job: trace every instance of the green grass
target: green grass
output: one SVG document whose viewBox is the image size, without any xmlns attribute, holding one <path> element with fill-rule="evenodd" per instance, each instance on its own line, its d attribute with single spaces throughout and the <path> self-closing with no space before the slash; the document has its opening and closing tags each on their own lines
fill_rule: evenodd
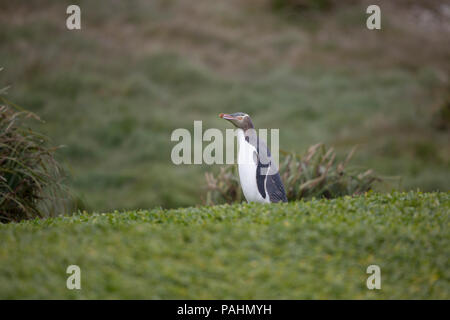
<svg viewBox="0 0 450 320">
<path fill-rule="evenodd" d="M 450 187 L 448 132 L 436 130 L 433 125 L 433 108 L 440 97 L 437 92 L 450 68 L 445 33 L 411 29 L 391 24 L 404 21 L 404 9 L 386 8 L 383 12 L 383 32 L 368 32 L 364 24 L 365 10 L 361 5 L 337 7 L 325 13 L 311 12 L 289 20 L 270 9 L 270 1 L 255 7 L 252 1 L 231 1 L 224 3 L 201 1 L 193 9 L 189 0 L 161 1 L 133 0 L 126 6 L 108 1 L 79 1 L 82 11 L 82 31 L 72 32 L 65 29 L 64 12 L 70 1 L 28 1 L 20 6 L 8 5 L 0 14 L 0 21 L 5 21 L 0 30 L 1 85 L 11 85 L 8 99 L 38 114 L 46 122 L 35 129 L 52 138 L 54 145 L 66 145 L 57 154 L 71 176 L 69 183 L 81 206 L 91 211 L 155 207 L 172 208 L 199 204 L 204 190 L 204 173 L 219 167 L 173 165 L 170 160 L 172 130 L 182 127 L 192 130 L 193 120 L 203 120 L 204 129 L 212 127 L 227 129 L 229 125 L 217 117 L 218 113 L 241 111 L 251 114 L 257 128 L 280 128 L 280 148 L 303 154 L 309 146 L 322 142 L 344 155 L 356 144 L 360 145 L 354 163 L 385 176 L 402 176 L 401 184 L 380 185 L 377 191 L 388 191 L 393 187 L 406 190 L 447 191 Z M 414 15 L 413 22 L 404 26 L 416 26 Z"/>
<path fill-rule="evenodd" d="M 353 198 L 347 197 L 330 200 L 313 200 L 271 205 L 241 204 L 167 210 L 160 209 L 94 214 L 86 214 L 0 225 L 0 298 L 55 298 L 74 299 L 97 298 L 177 299 L 181 298 L 218 299 L 414 299 L 450 299 L 450 239 L 448 231 L 450 220 L 450 193 L 396 193 L 382 195 L 373 193 Z M 371 263 L 381 267 L 382 290 L 367 290 L 366 285 L 366 269 Z M 80 265 L 82 290 L 66 290 L 66 267 L 72 264 Z"/>
</svg>

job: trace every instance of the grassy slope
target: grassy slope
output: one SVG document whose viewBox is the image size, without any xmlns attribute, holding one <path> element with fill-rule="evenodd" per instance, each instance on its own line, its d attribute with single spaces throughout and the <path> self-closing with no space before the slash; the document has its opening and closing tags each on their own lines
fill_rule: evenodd
<svg viewBox="0 0 450 320">
<path fill-rule="evenodd" d="M 450 219 L 450 193 L 411 193 L 374 194 L 353 198 L 347 197 L 334 200 L 319 200 L 267 206 L 243 204 L 169 210 L 134 211 L 119 213 L 83 215 L 25 222 L 0 226 L 0 298 L 242 298 L 289 298 L 293 299 L 310 298 L 427 298 L 450 299 L 450 240 L 448 230 Z M 82 291 L 70 291 L 65 288 L 66 269 L 69 264 L 78 264 L 82 271 Z M 371 291 L 366 288 L 366 267 L 371 264 L 380 265 L 382 274 L 382 290 Z"/>
<path fill-rule="evenodd" d="M 123 208 L 174 207 L 199 204 L 202 188 L 190 188 L 190 181 L 202 185 L 204 172 L 218 167 L 174 166 L 170 161 L 170 135 L 173 129 L 183 127 L 192 130 L 193 120 L 204 120 L 204 127 L 230 128 L 216 116 L 221 112 L 243 111 L 251 114 L 259 128 L 280 128 L 280 144 L 283 149 L 302 152 L 313 143 L 324 142 L 343 153 L 356 144 L 360 145 L 355 162 L 360 165 L 373 168 L 383 175 L 403 176 L 401 188 L 449 191 L 449 162 L 448 133 L 435 130 L 431 123 L 434 107 L 438 102 L 438 88 L 448 78 L 449 52 L 445 28 L 430 29 L 417 24 L 416 13 L 383 6 L 383 32 L 369 31 L 365 28 L 365 7 L 361 5 L 340 8 L 324 14 L 309 13 L 290 19 L 271 11 L 267 1 L 197 1 L 194 7 L 190 0 L 160 1 L 132 0 L 125 5 L 119 1 L 79 1 L 82 11 L 82 31 L 66 31 L 64 20 L 66 6 L 72 1 L 25 1 L 20 5 L 5 3 L 0 13 L 0 21 L 5 22 L 0 29 L 0 61 L 5 70 L 0 73 L 1 84 L 11 84 L 10 99 L 42 116 L 47 121 L 39 128 L 59 144 L 66 145 L 59 155 L 72 176 L 71 185 L 90 210 L 111 210 Z"/>
</svg>

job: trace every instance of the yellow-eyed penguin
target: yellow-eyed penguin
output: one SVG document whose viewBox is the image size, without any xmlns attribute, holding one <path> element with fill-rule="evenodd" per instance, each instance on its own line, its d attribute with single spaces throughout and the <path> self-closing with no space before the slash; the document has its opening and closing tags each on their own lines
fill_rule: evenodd
<svg viewBox="0 0 450 320">
<path fill-rule="evenodd" d="M 270 152 L 266 145 L 258 136 L 249 115 L 244 113 L 238 112 L 239 113 L 228 114 L 220 113 L 220 117 L 229 121 L 237 128 L 238 144 L 238 169 L 241 186 L 245 197 L 248 202 L 270 203 L 281 202 L 287 202 L 285 190 L 276 166 L 273 162 L 271 158 Z"/>
</svg>

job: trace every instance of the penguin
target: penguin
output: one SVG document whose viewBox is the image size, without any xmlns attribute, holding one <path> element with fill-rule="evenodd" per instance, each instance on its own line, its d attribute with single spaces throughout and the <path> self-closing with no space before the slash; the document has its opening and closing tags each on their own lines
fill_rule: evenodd
<svg viewBox="0 0 450 320">
<path fill-rule="evenodd" d="M 238 170 L 241 187 L 247 202 L 268 203 L 287 202 L 285 190 L 276 166 L 271 157 L 270 151 L 264 142 L 258 136 L 249 115 L 241 112 L 230 114 L 221 113 L 219 117 L 232 123 L 237 129 L 238 151 Z"/>
</svg>

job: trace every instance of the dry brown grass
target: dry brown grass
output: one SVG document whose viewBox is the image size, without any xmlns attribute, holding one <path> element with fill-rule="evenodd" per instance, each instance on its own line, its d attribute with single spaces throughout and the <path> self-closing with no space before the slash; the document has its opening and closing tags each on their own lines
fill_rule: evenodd
<svg viewBox="0 0 450 320">
<path fill-rule="evenodd" d="M 310 147 L 305 154 L 301 155 L 283 151 L 281 155 L 279 172 L 285 187 L 287 198 L 290 202 L 306 198 L 335 198 L 347 195 L 359 195 L 372 189 L 375 182 L 379 182 L 383 180 L 371 170 L 352 167 L 348 165 L 356 149 L 352 149 L 345 158 L 338 161 L 333 148 L 327 148 L 320 143 Z M 203 202 L 207 205 L 241 202 L 244 198 L 240 186 L 236 165 L 229 165 L 221 168 L 218 174 L 205 173 L 207 191 Z"/>
<path fill-rule="evenodd" d="M 62 171 L 54 156 L 56 148 L 48 147 L 46 137 L 27 128 L 23 123 L 25 118 L 32 118 L 39 120 L 35 114 L 23 110 L 19 112 L 14 110 L 6 99 L 0 96 L 0 196 L 0 222 L 6 222 L 17 221 L 39 217 L 47 217 L 65 213 L 62 209 L 63 198 L 65 189 L 61 183 Z"/>
<path fill-rule="evenodd" d="M 448 81 L 450 50 L 446 40 L 450 39 L 450 8 L 444 1 L 423 2 L 419 1 L 379 1 L 382 11 L 382 32 L 372 32 L 365 28 L 365 10 L 370 1 L 363 0 L 334 6 L 331 11 L 310 13 L 306 16 L 301 12 L 288 15 L 272 11 L 269 0 L 217 1 L 198 0 L 194 5 L 188 0 L 158 1 L 150 3 L 144 1 L 133 1 L 137 11 L 148 13 L 148 18 L 143 17 L 126 19 L 121 15 L 96 16 L 90 13 L 97 7 L 83 6 L 83 34 L 100 45 L 110 55 L 126 55 L 130 58 L 167 51 L 173 51 L 221 72 L 233 74 L 251 70 L 256 66 L 286 65 L 292 67 L 307 66 L 313 63 L 348 65 L 355 69 L 371 67 L 389 67 L 393 65 L 402 65 L 413 68 L 429 65 L 441 70 L 443 81 Z M 0 12 L 0 19 L 17 26 L 44 20 L 58 26 L 59 32 L 68 32 L 64 28 L 64 4 L 55 2 L 39 5 L 33 2 L 29 5 L 11 6 Z M 121 3 L 113 0 L 110 7 L 120 9 Z M 25 42 L 20 44 L 22 50 L 30 49 Z M 314 33 L 305 32 L 312 25 Z M 382 54 L 384 59 L 375 59 Z"/>
</svg>

